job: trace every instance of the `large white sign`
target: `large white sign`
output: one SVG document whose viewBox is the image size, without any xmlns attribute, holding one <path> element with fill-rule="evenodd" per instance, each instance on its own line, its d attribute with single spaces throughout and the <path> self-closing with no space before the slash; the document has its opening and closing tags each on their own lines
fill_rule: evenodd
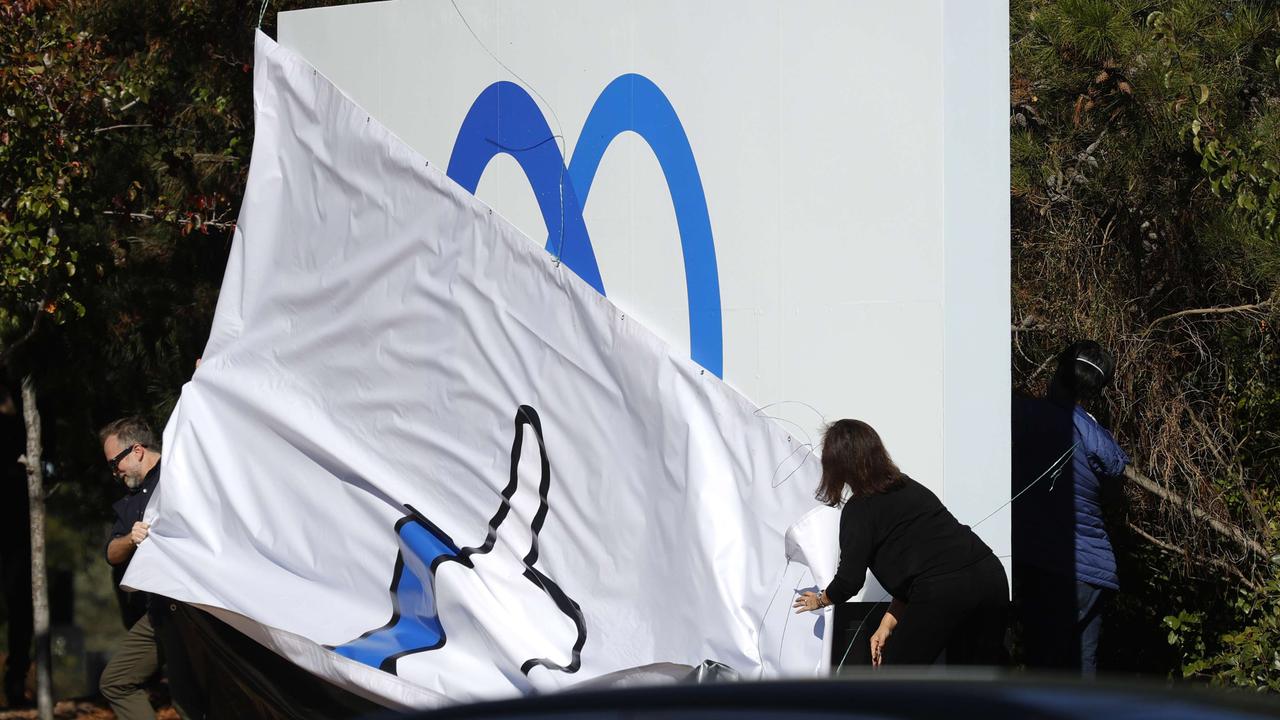
<svg viewBox="0 0 1280 720">
<path fill-rule="evenodd" d="M 152 527 L 123 584 L 201 605 L 318 676 L 391 706 L 417 707 L 558 688 L 655 663 L 725 662 L 747 678 L 815 673 L 825 666 L 821 614 L 793 615 L 789 555 L 814 567 L 806 585 L 825 585 L 835 567 L 830 541 L 785 532 L 811 511 L 819 464 L 802 445 L 682 350 L 675 351 L 392 134 L 294 54 L 259 34 L 255 71 L 255 142 L 246 193 L 208 347 L 164 432 L 164 475 L 146 514 Z"/>
<path fill-rule="evenodd" d="M 1002 557 L 1010 555 L 1007 509 L 985 518 L 1007 501 L 1009 482 L 1007 2 L 943 0 L 395 0 L 280 14 L 280 39 L 463 188 L 472 192 L 626 312 L 784 423 L 799 442 L 817 442 L 822 421 L 853 416 L 873 423 L 904 470 L 931 488 Z"/>
</svg>

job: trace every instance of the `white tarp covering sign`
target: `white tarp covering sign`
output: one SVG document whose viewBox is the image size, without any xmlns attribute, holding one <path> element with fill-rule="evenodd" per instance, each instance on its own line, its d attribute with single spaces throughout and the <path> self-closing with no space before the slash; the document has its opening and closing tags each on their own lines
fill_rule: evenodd
<svg viewBox="0 0 1280 720">
<path fill-rule="evenodd" d="M 388 0 L 280 12 L 279 43 L 304 58 L 390 130 L 537 242 L 674 348 L 687 353 L 800 436 L 817 440 L 822 424 L 841 417 L 861 418 L 875 427 L 903 470 L 935 492 L 962 523 L 977 523 L 1009 500 L 1009 225 L 1008 0 L 518 0 Z M 997 555 L 1010 556 L 1007 508 L 975 528 Z M 873 588 L 858 599 L 887 599 Z"/>
<path fill-rule="evenodd" d="M 813 673 L 825 665 L 820 615 L 792 616 L 784 531 L 816 506 L 812 494 L 820 469 L 811 454 L 715 376 L 664 344 L 383 127 L 306 63 L 259 33 L 255 71 L 256 135 L 248 186 L 208 347 L 165 431 L 162 488 L 147 510 L 153 529 L 130 568 L 125 585 L 209 607 L 244 631 L 310 671 L 392 706 L 421 706 L 566 687 L 604 674 L 657 662 L 721 661 L 747 677 Z M 803 586 L 828 582 L 833 548 L 812 551 L 827 558 Z"/>
</svg>

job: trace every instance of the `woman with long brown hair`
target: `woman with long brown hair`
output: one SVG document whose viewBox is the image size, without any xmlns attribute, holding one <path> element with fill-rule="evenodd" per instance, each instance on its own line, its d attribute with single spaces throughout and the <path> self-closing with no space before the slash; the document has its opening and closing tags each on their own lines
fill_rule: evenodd
<svg viewBox="0 0 1280 720">
<path fill-rule="evenodd" d="M 894 599 L 870 642 L 873 665 L 931 665 L 945 648 L 947 664 L 999 665 L 1008 660 L 1003 642 L 1008 610 L 1008 584 L 1004 569 L 992 552 L 968 527 L 960 524 L 931 491 L 899 471 L 875 430 L 864 422 L 845 418 L 828 426 L 822 444 L 822 477 L 816 495 L 820 501 L 835 508 L 843 504 L 840 525 L 840 560 L 834 580 L 821 593 L 805 592 L 793 604 L 799 613 L 846 601 L 862 588 L 868 568 Z"/>
</svg>

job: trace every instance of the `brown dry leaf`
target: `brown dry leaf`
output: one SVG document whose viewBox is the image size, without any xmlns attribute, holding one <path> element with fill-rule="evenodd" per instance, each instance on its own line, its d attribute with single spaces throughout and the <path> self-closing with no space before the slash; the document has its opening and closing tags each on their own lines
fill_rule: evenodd
<svg viewBox="0 0 1280 720">
<path fill-rule="evenodd" d="M 1029 101 L 1034 101 L 1031 89 L 1031 83 L 1025 78 L 1018 76 L 1014 76 L 1011 81 L 1010 86 L 1010 95 L 1011 105 L 1017 106 L 1025 104 Z"/>
<path fill-rule="evenodd" d="M 1072 119 L 1073 126 L 1078 127 L 1080 126 L 1083 112 L 1086 108 L 1086 103 L 1089 102 L 1088 97 L 1082 94 L 1077 99 L 1074 108 Z"/>
</svg>

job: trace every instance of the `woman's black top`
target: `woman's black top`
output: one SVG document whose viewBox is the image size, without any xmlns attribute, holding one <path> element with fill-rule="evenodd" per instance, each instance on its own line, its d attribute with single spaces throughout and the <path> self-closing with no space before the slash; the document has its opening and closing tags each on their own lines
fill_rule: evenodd
<svg viewBox="0 0 1280 720">
<path fill-rule="evenodd" d="M 962 570 L 992 555 L 991 551 L 968 526 L 960 524 L 929 489 L 904 475 L 901 482 L 886 492 L 868 496 L 851 498 L 843 507 L 840 524 L 840 560 L 835 578 L 825 590 L 832 604 L 846 601 L 862 588 L 868 567 L 884 588 L 897 599 L 909 600 L 913 583 L 917 580 Z"/>
</svg>

